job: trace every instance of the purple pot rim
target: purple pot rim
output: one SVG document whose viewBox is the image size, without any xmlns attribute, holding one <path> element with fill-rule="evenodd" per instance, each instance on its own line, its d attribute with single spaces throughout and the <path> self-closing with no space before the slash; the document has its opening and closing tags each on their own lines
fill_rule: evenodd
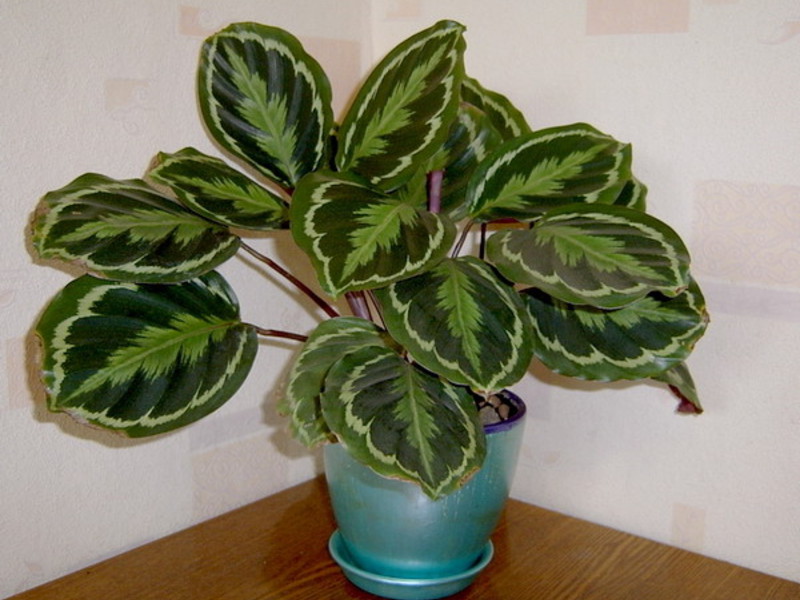
<svg viewBox="0 0 800 600">
<path fill-rule="evenodd" d="M 505 432 L 510 430 L 522 423 L 526 413 L 526 406 L 524 402 L 519 396 L 508 390 L 504 390 L 498 393 L 504 396 L 505 399 L 510 400 L 513 405 L 517 408 L 517 412 L 509 419 L 495 423 L 484 425 L 484 431 L 487 435 L 496 433 Z"/>
</svg>

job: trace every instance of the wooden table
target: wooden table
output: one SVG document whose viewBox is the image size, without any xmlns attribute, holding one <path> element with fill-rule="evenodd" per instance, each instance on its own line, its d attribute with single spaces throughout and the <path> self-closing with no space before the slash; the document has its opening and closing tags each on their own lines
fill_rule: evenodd
<svg viewBox="0 0 800 600">
<path fill-rule="evenodd" d="M 305 600 L 376 599 L 348 582 L 327 553 L 327 540 L 334 527 L 323 479 L 318 478 L 13 597 L 17 600 Z M 800 600 L 800 584 L 728 564 L 512 500 L 493 538 L 496 550 L 494 559 L 471 587 L 450 598 L 454 600 L 592 600 L 694 600 Z"/>
</svg>

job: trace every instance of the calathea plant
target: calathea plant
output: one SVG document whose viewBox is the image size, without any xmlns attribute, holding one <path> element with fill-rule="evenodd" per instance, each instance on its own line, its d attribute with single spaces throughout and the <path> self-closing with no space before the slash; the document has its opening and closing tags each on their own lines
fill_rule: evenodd
<svg viewBox="0 0 800 600">
<path fill-rule="evenodd" d="M 600 381 L 652 379 L 667 383 L 680 396 L 680 411 L 701 411 L 685 360 L 707 325 L 702 293 L 689 274 L 689 253 L 674 230 L 645 212 L 645 187 L 631 173 L 631 147 L 584 123 L 533 130 L 505 96 L 487 90 L 463 72 L 463 25 L 445 20 L 399 44 L 368 76 L 339 125 L 333 120 L 330 85 L 324 71 L 293 36 L 280 29 L 252 23 L 233 24 L 210 37 L 202 47 L 197 82 L 202 118 L 213 139 L 254 176 L 191 148 L 157 156 L 144 179 L 118 180 L 89 173 L 44 196 L 34 217 L 32 242 L 41 257 L 77 262 L 90 272 L 69 283 L 48 305 L 35 328 L 42 343 L 42 371 L 50 409 L 132 436 L 157 435 L 200 419 L 226 402 L 245 379 L 256 354 L 259 335 L 303 340 L 281 405 L 297 438 L 310 446 L 338 439 L 354 456 L 382 474 L 417 481 L 432 498 L 454 490 L 481 465 L 486 446 L 475 402 L 519 381 L 534 359 L 563 375 Z M 241 321 L 235 294 L 215 268 L 241 250 L 250 253 L 306 292 L 326 314 L 311 333 L 277 331 Z M 353 314 L 341 317 L 328 301 L 244 241 L 248 230 L 292 237 L 317 272 L 320 288 L 332 298 L 346 297 Z"/>
</svg>

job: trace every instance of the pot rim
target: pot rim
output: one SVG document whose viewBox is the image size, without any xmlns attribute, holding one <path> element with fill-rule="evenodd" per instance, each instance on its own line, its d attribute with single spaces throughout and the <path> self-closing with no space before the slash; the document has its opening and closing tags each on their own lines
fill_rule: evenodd
<svg viewBox="0 0 800 600">
<path fill-rule="evenodd" d="M 503 390 L 497 394 L 511 403 L 516 409 L 515 415 L 506 420 L 484 425 L 484 431 L 486 435 L 508 431 L 521 423 L 526 413 L 526 406 L 523 400 L 514 393 L 509 390 Z"/>
</svg>

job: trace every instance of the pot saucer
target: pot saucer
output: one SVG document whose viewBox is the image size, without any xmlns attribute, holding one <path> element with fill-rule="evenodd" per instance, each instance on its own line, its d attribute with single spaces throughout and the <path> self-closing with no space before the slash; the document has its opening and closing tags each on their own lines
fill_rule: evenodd
<svg viewBox="0 0 800 600">
<path fill-rule="evenodd" d="M 355 564 L 346 547 L 338 530 L 330 537 L 328 545 L 329 552 L 349 580 L 358 587 L 375 595 L 394 600 L 432 600 L 452 595 L 470 585 L 475 578 L 489 563 L 493 555 L 493 546 L 491 540 L 487 543 L 475 564 L 465 571 L 444 577 L 419 579 L 392 577 L 367 571 Z"/>
</svg>

